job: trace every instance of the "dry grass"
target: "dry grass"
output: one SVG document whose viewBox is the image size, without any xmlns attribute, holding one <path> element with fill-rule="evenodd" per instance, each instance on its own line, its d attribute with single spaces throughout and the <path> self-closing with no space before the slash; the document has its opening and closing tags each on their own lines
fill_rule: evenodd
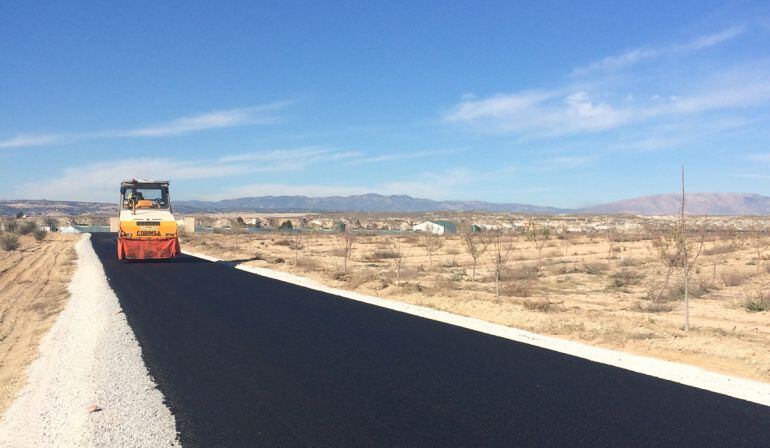
<svg viewBox="0 0 770 448">
<path fill-rule="evenodd" d="M 15 250 L 7 252 L 0 252 L 0 415 L 10 403 L 24 382 L 26 366 L 37 356 L 37 348 L 40 340 L 63 308 L 68 297 L 67 288 L 71 274 L 74 270 L 76 258 L 73 247 L 79 237 L 74 235 L 51 234 L 43 241 L 36 241 L 31 235 L 19 237 L 19 247 Z"/>
</svg>

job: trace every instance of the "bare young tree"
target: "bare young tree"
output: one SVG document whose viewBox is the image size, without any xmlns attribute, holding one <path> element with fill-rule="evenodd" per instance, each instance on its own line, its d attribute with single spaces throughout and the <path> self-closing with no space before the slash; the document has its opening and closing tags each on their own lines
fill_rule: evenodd
<svg viewBox="0 0 770 448">
<path fill-rule="evenodd" d="M 432 256 L 443 246 L 444 242 L 442 235 L 440 235 L 431 231 L 422 232 L 419 237 L 420 246 L 424 249 L 429 257 L 429 267 L 432 268 Z"/>
<path fill-rule="evenodd" d="M 400 285 L 400 273 L 406 263 L 405 253 L 403 245 L 403 240 L 400 236 L 390 235 L 387 241 L 392 254 L 392 260 L 396 274 L 396 285 Z"/>
<path fill-rule="evenodd" d="M 619 237 L 617 229 L 612 225 L 610 225 L 607 230 L 606 235 L 609 245 L 607 260 L 611 260 L 613 257 L 613 253 L 614 249 Z"/>
<path fill-rule="evenodd" d="M 235 247 L 236 253 L 239 249 L 239 235 L 243 234 L 245 225 L 242 218 L 238 217 L 238 218 L 231 221 L 230 229 L 230 233 L 234 236 L 235 243 Z"/>
<path fill-rule="evenodd" d="M 684 330 L 689 332 L 689 293 L 688 286 L 690 273 L 701 253 L 703 248 L 705 236 L 704 228 L 700 233 L 700 237 L 696 240 L 690 240 L 688 233 L 688 227 L 685 210 L 686 205 L 684 165 L 681 169 L 681 192 L 682 190 L 679 229 L 679 249 L 684 277 L 685 309 L 685 317 Z"/>
<path fill-rule="evenodd" d="M 346 227 L 336 234 L 335 249 L 335 254 L 343 259 L 343 273 L 347 275 L 348 269 L 348 262 L 351 257 L 354 245 L 358 236 L 346 226 Z"/>
<path fill-rule="evenodd" d="M 684 168 L 682 166 L 681 175 L 681 205 L 677 221 L 669 231 L 662 234 L 657 242 L 660 259 L 667 268 L 662 288 L 654 295 L 654 301 L 659 304 L 662 294 L 667 290 L 671 276 L 676 269 L 681 269 L 683 274 L 684 303 L 684 330 L 689 332 L 689 284 L 690 274 L 702 252 L 705 240 L 705 222 L 696 236 L 692 237 L 686 213 L 686 202 Z"/>
<path fill-rule="evenodd" d="M 289 246 L 294 252 L 294 266 L 297 267 L 298 265 L 298 260 L 300 252 L 305 248 L 307 240 L 307 234 L 299 229 L 294 229 L 289 235 L 289 239 L 290 243 Z"/>
<path fill-rule="evenodd" d="M 474 232 L 472 225 L 464 225 L 461 234 L 462 239 L 470 256 L 471 256 L 473 261 L 472 272 L 472 281 L 475 281 L 475 277 L 479 258 L 480 258 L 487 248 L 487 242 L 479 232 Z"/>
<path fill-rule="evenodd" d="M 495 286 L 496 300 L 500 300 L 500 280 L 504 270 L 516 246 L 516 238 L 512 235 L 506 235 L 499 229 L 489 232 L 487 239 L 487 249 L 486 253 L 489 264 L 488 266 L 490 271 L 493 275 L 495 280 Z"/>
<path fill-rule="evenodd" d="M 763 253 L 766 247 L 766 243 L 764 239 L 765 234 L 762 227 L 757 223 L 753 223 L 750 229 L 751 245 L 755 251 L 756 257 L 756 267 L 758 271 L 761 270 L 762 265 Z"/>
<path fill-rule="evenodd" d="M 533 244 L 537 250 L 538 256 L 538 274 L 542 272 L 542 252 L 548 239 L 550 238 L 550 231 L 549 227 L 538 223 L 533 219 L 528 222 L 525 229 L 525 235 L 527 240 L 533 243 Z"/>
<path fill-rule="evenodd" d="M 678 268 L 682 269 L 684 294 L 684 330 L 689 332 L 689 282 L 690 274 L 702 251 L 705 239 L 705 223 L 696 238 L 691 238 L 686 212 L 686 201 L 684 167 L 681 169 L 681 205 L 677 222 L 667 235 L 661 237 L 660 252 L 660 259 L 668 266 L 668 270 L 663 288 L 658 293 L 655 300 L 659 301 L 661 295 L 667 287 L 670 277 L 674 270 Z"/>
</svg>

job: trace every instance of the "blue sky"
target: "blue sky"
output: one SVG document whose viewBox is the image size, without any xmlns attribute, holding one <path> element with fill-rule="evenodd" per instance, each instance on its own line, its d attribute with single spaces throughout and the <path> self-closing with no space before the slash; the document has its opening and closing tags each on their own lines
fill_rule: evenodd
<svg viewBox="0 0 770 448">
<path fill-rule="evenodd" d="M 0 197 L 114 201 L 121 178 L 170 178 L 176 199 L 207 199 L 288 194 L 316 196 L 372 192 L 442 199 L 472 199 L 572 207 L 677 190 L 679 165 L 685 164 L 690 191 L 770 192 L 770 5 L 766 2 L 530 2 L 313 2 L 225 2 L 207 5 L 188 2 L 3 2 L 0 10 Z"/>
</svg>

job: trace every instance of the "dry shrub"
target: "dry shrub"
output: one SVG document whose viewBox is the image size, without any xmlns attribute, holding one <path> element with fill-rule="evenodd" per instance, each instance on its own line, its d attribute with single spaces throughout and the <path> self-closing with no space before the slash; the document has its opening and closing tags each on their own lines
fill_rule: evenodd
<svg viewBox="0 0 770 448">
<path fill-rule="evenodd" d="M 370 254 L 363 256 L 363 259 L 369 261 L 375 261 L 387 259 L 391 259 L 398 258 L 399 254 L 393 250 L 387 249 L 380 249 L 378 248 Z"/>
<path fill-rule="evenodd" d="M 633 310 L 642 312 L 659 313 L 672 311 L 674 307 L 673 303 L 669 302 L 658 302 L 646 301 L 642 302 L 636 302 L 632 308 Z"/>
<path fill-rule="evenodd" d="M 406 293 L 421 293 L 425 292 L 427 288 L 423 285 L 419 283 L 415 282 L 410 282 L 406 281 L 408 282 L 403 282 L 399 285 L 398 285 L 401 290 Z"/>
<path fill-rule="evenodd" d="M 553 271 L 552 271 L 554 275 L 560 275 L 571 274 L 579 272 L 579 271 L 574 265 L 566 264 L 567 262 L 563 263 L 565 264 L 561 264 L 555 267 Z"/>
<path fill-rule="evenodd" d="M 514 282 L 506 283 L 502 285 L 500 291 L 501 295 L 512 297 L 530 297 L 532 294 L 532 283 L 528 281 L 523 281 L 521 282 Z"/>
<path fill-rule="evenodd" d="M 606 263 L 586 263 L 584 266 L 584 272 L 591 275 L 600 275 L 604 273 L 609 267 Z"/>
<path fill-rule="evenodd" d="M 642 265 L 646 262 L 642 259 L 636 258 L 622 258 L 618 263 L 620 267 L 637 267 Z"/>
<path fill-rule="evenodd" d="M 273 244 L 279 246 L 284 246 L 288 247 L 292 246 L 292 241 L 288 239 L 284 239 L 273 242 L 275 243 Z"/>
<path fill-rule="evenodd" d="M 277 257 L 272 260 L 272 262 L 275 264 L 280 264 L 285 263 L 285 259 L 281 257 Z"/>
<path fill-rule="evenodd" d="M 341 271 L 336 271 L 331 273 L 330 277 L 334 280 L 342 281 L 347 282 L 349 275 Z"/>
<path fill-rule="evenodd" d="M 559 250 L 552 250 L 545 254 L 545 257 L 550 258 L 559 258 L 563 256 L 563 251 Z"/>
<path fill-rule="evenodd" d="M 374 280 L 364 283 L 364 286 L 372 290 L 378 291 L 383 290 L 389 287 L 391 283 L 388 279 L 380 277 Z"/>
<path fill-rule="evenodd" d="M 310 258 L 305 257 L 301 257 L 297 259 L 297 267 L 306 271 L 321 271 L 321 264 L 317 260 Z"/>
<path fill-rule="evenodd" d="M 20 245 L 18 236 L 11 234 L 4 234 L 0 239 L 0 248 L 6 251 L 12 251 L 18 249 Z"/>
<path fill-rule="evenodd" d="M 546 298 L 531 300 L 525 300 L 521 303 L 526 309 L 534 311 L 545 312 L 549 312 L 564 311 L 565 308 L 562 302 L 553 302 Z"/>
<path fill-rule="evenodd" d="M 46 235 L 46 231 L 40 230 L 36 230 L 33 232 L 33 236 L 35 240 L 39 242 L 45 239 Z"/>
<path fill-rule="evenodd" d="M 23 235 L 27 235 L 33 233 L 37 228 L 37 226 L 35 222 L 31 221 L 26 221 L 20 225 L 18 231 L 19 234 Z"/>
<path fill-rule="evenodd" d="M 726 245 L 722 245 L 703 249 L 703 255 L 709 256 L 714 255 L 718 255 L 722 254 L 731 253 L 737 250 L 735 246 L 731 244 Z"/>
<path fill-rule="evenodd" d="M 455 247 L 449 247 L 451 248 L 447 248 L 445 252 L 449 255 L 458 255 L 461 253 L 460 249 L 459 249 Z"/>
<path fill-rule="evenodd" d="M 750 312 L 762 312 L 770 310 L 770 292 L 764 290 L 760 290 L 750 296 L 745 297 L 743 301 L 740 302 L 740 307 Z"/>
<path fill-rule="evenodd" d="M 459 264 L 454 258 L 448 261 L 443 261 L 437 264 L 438 267 L 447 268 L 452 268 L 459 267 Z"/>
<path fill-rule="evenodd" d="M 532 264 L 523 264 L 512 268 L 506 269 L 503 273 L 501 280 L 506 281 L 523 281 L 536 280 L 538 276 L 538 270 L 536 265 Z"/>
<path fill-rule="evenodd" d="M 611 275 L 610 283 L 610 287 L 618 289 L 623 288 L 630 286 L 638 285 L 644 277 L 642 274 L 634 270 L 627 269 L 623 269 Z"/>
<path fill-rule="evenodd" d="M 750 276 L 748 274 L 736 271 L 729 271 L 721 273 L 722 280 L 725 286 L 739 286 L 745 282 Z"/>
</svg>

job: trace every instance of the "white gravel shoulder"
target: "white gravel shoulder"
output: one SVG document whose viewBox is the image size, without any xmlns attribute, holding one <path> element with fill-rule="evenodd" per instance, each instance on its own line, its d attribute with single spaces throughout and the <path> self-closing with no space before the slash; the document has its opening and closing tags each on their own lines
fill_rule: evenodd
<svg viewBox="0 0 770 448">
<path fill-rule="evenodd" d="M 39 356 L 28 369 L 28 382 L 0 421 L 0 447 L 146 447 L 179 446 L 175 419 L 164 403 L 164 398 L 147 371 L 141 356 L 141 350 L 121 310 L 117 297 L 109 286 L 102 266 L 92 247 L 88 234 L 75 245 L 78 256 L 77 269 L 69 286 L 70 298 L 67 305 L 41 342 Z M 99 406 L 102 411 L 88 412 L 91 405 Z"/>
<path fill-rule="evenodd" d="M 576 342 L 543 335 L 430 308 L 362 294 L 356 292 L 329 287 L 311 279 L 280 271 L 243 265 L 234 265 L 236 269 L 313 289 L 346 298 L 454 325 L 574 356 L 710 391 L 763 405 L 770 406 L 770 383 L 761 382 L 714 372 L 694 366 L 592 346 Z M 223 260 L 203 254 L 182 250 L 185 254 L 212 261 Z"/>
</svg>

